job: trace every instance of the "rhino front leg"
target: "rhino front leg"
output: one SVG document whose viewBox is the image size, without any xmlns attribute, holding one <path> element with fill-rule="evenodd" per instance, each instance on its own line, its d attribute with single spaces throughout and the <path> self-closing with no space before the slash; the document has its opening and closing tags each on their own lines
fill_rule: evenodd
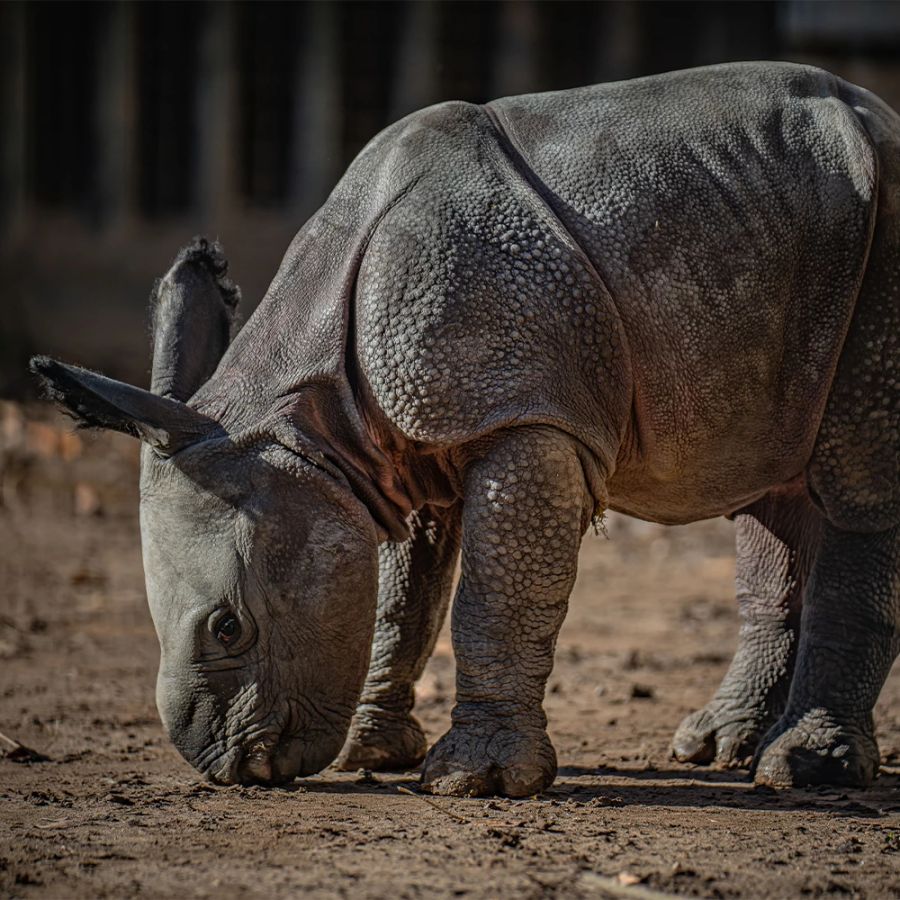
<svg viewBox="0 0 900 900">
<path fill-rule="evenodd" d="M 438 795 L 483 796 L 497 793 L 515 797 L 532 795 L 548 787 L 556 777 L 556 756 L 546 732 L 547 721 L 542 705 L 546 681 L 551 671 L 555 644 L 575 579 L 580 539 L 591 517 L 593 502 L 588 491 L 576 443 L 569 436 L 549 428 L 523 428 L 508 431 L 480 444 L 465 465 L 464 490 L 462 573 L 452 612 L 453 641 L 457 667 L 457 693 L 451 728 L 427 754 L 422 780 L 424 788 Z"/>
<path fill-rule="evenodd" d="M 899 648 L 898 621 L 900 614 L 900 526 L 878 533 L 859 534 L 839 530 L 826 523 L 804 605 L 797 663 L 786 710 L 761 743 L 755 763 L 755 781 L 774 786 L 797 786 L 823 783 L 865 787 L 876 775 L 880 762 L 871 712 Z"/>
<path fill-rule="evenodd" d="M 738 648 L 729 669 L 712 700 L 704 708 L 684 718 L 672 742 L 672 754 L 678 761 L 729 766 L 748 765 L 761 738 L 782 712 L 787 700 L 795 659 L 803 591 L 821 527 L 821 518 L 804 493 L 769 495 L 736 514 L 736 588 L 741 624 Z"/>
<path fill-rule="evenodd" d="M 411 537 L 402 543 L 384 543 L 379 550 L 379 594 L 376 626 L 368 675 L 345 745 L 336 763 L 341 769 L 403 770 L 417 766 L 425 756 L 427 745 L 425 734 L 412 712 L 415 698 L 414 687 L 430 656 L 446 614 L 460 543 L 460 507 L 448 508 L 425 507 L 413 514 L 410 520 Z"/>
</svg>

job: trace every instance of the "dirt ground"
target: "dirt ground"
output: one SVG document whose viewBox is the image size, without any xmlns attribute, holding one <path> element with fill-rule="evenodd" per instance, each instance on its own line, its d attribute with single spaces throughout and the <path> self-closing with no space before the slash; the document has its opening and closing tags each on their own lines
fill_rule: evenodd
<svg viewBox="0 0 900 900">
<path fill-rule="evenodd" d="M 812 790 L 788 792 L 754 789 L 744 773 L 678 765 L 668 759 L 668 740 L 681 717 L 710 698 L 727 665 L 736 640 L 731 524 L 721 520 L 673 530 L 612 516 L 608 536 L 586 538 L 578 580 L 545 703 L 560 761 L 559 778 L 545 795 L 524 801 L 426 799 L 416 793 L 416 772 L 374 777 L 326 772 L 281 789 L 215 788 L 199 781 L 164 737 L 153 702 L 158 649 L 144 598 L 136 512 L 136 447 L 125 437 L 72 435 L 64 420 L 4 404 L 0 417 L 0 731 L 50 758 L 31 765 L 0 759 L 0 897 L 287 897 L 307 893 L 320 897 L 597 897 L 648 891 L 705 897 L 900 896 L 900 670 L 896 666 L 876 710 L 884 770 L 869 791 Z M 453 694 L 453 659 L 445 634 L 420 685 L 418 712 L 432 739 L 446 728 Z"/>
</svg>

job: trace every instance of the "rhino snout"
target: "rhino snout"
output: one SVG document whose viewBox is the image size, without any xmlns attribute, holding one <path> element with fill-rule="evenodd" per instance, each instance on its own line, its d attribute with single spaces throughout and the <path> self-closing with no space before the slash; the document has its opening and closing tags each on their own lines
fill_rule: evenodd
<svg viewBox="0 0 900 900">
<path fill-rule="evenodd" d="M 273 779 L 272 747 L 270 742 L 258 741 L 249 748 L 238 768 L 238 781 L 243 784 L 253 783 L 270 784 Z"/>
<path fill-rule="evenodd" d="M 279 774 L 284 770 L 275 764 L 278 756 L 278 738 L 274 737 L 258 738 L 245 747 L 237 747 L 227 753 L 205 769 L 203 773 L 209 781 L 219 785 L 248 784 L 270 784 L 289 780 L 293 775 Z"/>
<path fill-rule="evenodd" d="M 279 785 L 289 783 L 294 777 L 312 774 L 320 770 L 330 760 L 320 761 L 320 753 L 309 753 L 305 742 L 297 738 L 280 739 L 272 736 L 257 739 L 242 748 L 236 748 L 204 771 L 206 778 L 215 784 L 224 785 L 242 784 L 247 785 Z"/>
</svg>

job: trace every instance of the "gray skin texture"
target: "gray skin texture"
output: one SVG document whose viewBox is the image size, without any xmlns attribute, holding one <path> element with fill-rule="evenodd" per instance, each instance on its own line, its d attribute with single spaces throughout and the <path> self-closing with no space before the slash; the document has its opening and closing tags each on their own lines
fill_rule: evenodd
<svg viewBox="0 0 900 900">
<path fill-rule="evenodd" d="M 446 611 L 456 559 L 462 567 L 451 620 L 458 675 L 451 728 L 424 757 L 423 787 L 438 794 L 527 796 L 550 785 L 557 769 L 541 703 L 585 528 L 608 507 L 666 524 L 729 514 L 738 524 L 738 596 L 744 623 L 736 659 L 710 706 L 682 722 L 672 749 L 681 759 L 734 765 L 753 755 L 757 781 L 776 785 L 869 782 L 879 765 L 870 713 L 898 648 L 900 393 L 897 389 L 900 273 L 900 119 L 874 96 L 815 68 L 748 62 L 557 93 L 508 98 L 483 106 L 449 102 L 412 115 L 375 137 L 292 244 L 263 302 L 226 351 L 216 324 L 234 296 L 219 249 L 200 243 L 177 260 L 155 307 L 154 391 L 148 393 L 41 357 L 33 362 L 53 393 L 85 424 L 122 429 L 143 439 L 141 520 L 149 601 L 163 650 L 157 701 L 172 740 L 192 763 L 216 781 L 276 781 L 315 771 L 336 756 L 343 767 L 414 765 L 426 751 L 412 693 Z M 223 614 L 241 624 L 237 638 L 222 635 Z"/>
<path fill-rule="evenodd" d="M 738 647 L 728 671 L 712 701 L 705 708 L 688 716 L 679 726 L 672 743 L 673 754 L 679 761 L 737 766 L 749 763 L 760 740 L 784 711 L 794 670 L 803 596 L 821 533 L 821 518 L 800 485 L 793 485 L 786 491 L 772 492 L 734 515 L 736 535 L 736 585 L 741 624 Z"/>
<path fill-rule="evenodd" d="M 424 759 L 427 749 L 426 735 L 412 714 L 415 684 L 422 672 L 434 646 L 449 604 L 455 566 L 459 555 L 461 534 L 461 503 L 447 508 L 423 507 L 409 516 L 410 536 L 406 541 L 382 543 L 379 549 L 379 587 L 377 616 L 369 669 L 349 736 L 335 765 L 345 769 L 405 769 L 414 767 Z"/>
</svg>

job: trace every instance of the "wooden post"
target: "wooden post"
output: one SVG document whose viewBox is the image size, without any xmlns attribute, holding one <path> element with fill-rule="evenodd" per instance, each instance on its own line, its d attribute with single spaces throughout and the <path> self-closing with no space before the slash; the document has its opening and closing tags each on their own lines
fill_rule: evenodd
<svg viewBox="0 0 900 900">
<path fill-rule="evenodd" d="M 437 74 L 438 52 L 437 44 L 438 18 L 436 4 L 433 0 L 406 3 L 406 17 L 401 37 L 394 81 L 391 94 L 390 120 L 394 121 L 416 110 L 434 103 L 438 98 Z"/>
<path fill-rule="evenodd" d="M 598 37 L 598 43 L 593 70 L 591 74 L 592 80 L 596 82 L 623 80 L 642 74 L 639 70 L 643 51 L 639 5 L 632 2 L 618 2 L 605 5 L 601 8 L 603 27 Z"/>
<path fill-rule="evenodd" d="M 302 220 L 324 201 L 340 173 L 342 109 L 338 22 L 338 4 L 329 2 L 313 2 L 305 5 L 304 35 L 300 63 L 296 69 L 297 84 L 294 93 L 294 137 L 289 179 L 290 206 Z"/>
<path fill-rule="evenodd" d="M 197 74 L 196 102 L 197 144 L 195 160 L 196 198 L 201 227 L 215 233 L 221 231 L 235 207 L 237 139 L 235 123 L 236 106 L 234 26 L 235 6 L 230 3 L 215 3 L 209 5 L 203 18 Z"/>
<path fill-rule="evenodd" d="M 499 40 L 493 75 L 493 86 L 492 95 L 496 97 L 536 91 L 540 89 L 538 81 L 538 45 L 540 28 L 536 6 L 529 0 L 504 0 L 500 15 Z"/>
<path fill-rule="evenodd" d="M 23 232 L 27 200 L 26 183 L 27 173 L 26 120 L 26 49 L 25 4 L 21 2 L 9 2 L 0 5 L 0 114 L 3 124 L 0 134 L 0 235 L 6 248 L 10 247 Z"/>
<path fill-rule="evenodd" d="M 98 44 L 95 121 L 97 162 L 97 193 L 96 198 L 98 219 L 105 228 L 118 232 L 126 221 L 134 215 L 136 199 L 136 34 L 135 7 L 129 3 L 117 2 L 107 7 Z"/>
</svg>

